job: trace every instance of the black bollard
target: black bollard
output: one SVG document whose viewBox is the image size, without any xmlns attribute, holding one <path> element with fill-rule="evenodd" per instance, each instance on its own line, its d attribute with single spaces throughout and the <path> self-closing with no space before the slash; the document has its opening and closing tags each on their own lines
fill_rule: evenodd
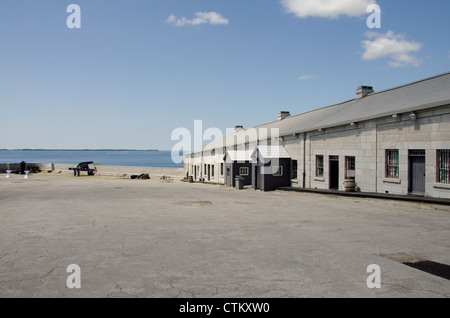
<svg viewBox="0 0 450 318">
<path fill-rule="evenodd" d="M 25 174 L 27 164 L 25 163 L 27 162 L 22 161 L 20 164 L 20 174 L 23 175 Z"/>
</svg>

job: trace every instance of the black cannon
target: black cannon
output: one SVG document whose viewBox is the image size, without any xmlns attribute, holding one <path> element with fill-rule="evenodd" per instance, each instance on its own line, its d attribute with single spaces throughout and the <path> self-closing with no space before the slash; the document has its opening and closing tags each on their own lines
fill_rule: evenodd
<svg viewBox="0 0 450 318">
<path fill-rule="evenodd" d="M 84 171 L 85 173 L 86 171 L 89 176 L 93 176 L 97 172 L 97 168 L 95 166 L 93 169 L 88 166 L 91 164 L 93 164 L 93 162 L 81 162 L 83 163 L 79 163 L 76 168 L 69 168 L 69 170 L 73 170 L 74 172 L 74 176 L 80 176 L 80 172 Z"/>
</svg>

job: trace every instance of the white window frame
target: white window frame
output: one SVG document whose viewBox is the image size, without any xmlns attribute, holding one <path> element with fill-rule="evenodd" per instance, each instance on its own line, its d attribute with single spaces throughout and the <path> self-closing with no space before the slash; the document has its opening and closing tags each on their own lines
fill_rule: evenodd
<svg viewBox="0 0 450 318">
<path fill-rule="evenodd" d="M 316 171 L 315 173 L 316 177 L 321 178 L 325 177 L 324 176 L 324 156 L 322 155 L 316 155 Z"/>
<path fill-rule="evenodd" d="M 242 176 L 248 176 L 249 174 L 249 168 L 247 167 L 240 167 L 239 170 L 239 175 Z M 242 173 L 243 170 L 241 169 L 245 169 L 246 172 L 244 173 Z"/>
<path fill-rule="evenodd" d="M 284 176 L 283 175 L 283 166 L 273 166 L 273 176 L 280 177 Z"/>
</svg>

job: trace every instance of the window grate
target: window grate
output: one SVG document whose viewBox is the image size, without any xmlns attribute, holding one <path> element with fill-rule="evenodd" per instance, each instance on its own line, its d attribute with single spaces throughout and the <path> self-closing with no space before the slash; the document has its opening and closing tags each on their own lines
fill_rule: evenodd
<svg viewBox="0 0 450 318">
<path fill-rule="evenodd" d="M 397 179 L 399 178 L 399 151 L 397 150 L 386 150 L 386 178 L 390 178 Z"/>
<path fill-rule="evenodd" d="M 438 150 L 437 153 L 437 168 L 438 166 L 437 173 L 437 182 L 440 183 L 446 184 L 450 184 L 450 150 Z"/>
<path fill-rule="evenodd" d="M 425 156 L 426 154 L 425 150 L 409 150 L 409 156 Z"/>
</svg>

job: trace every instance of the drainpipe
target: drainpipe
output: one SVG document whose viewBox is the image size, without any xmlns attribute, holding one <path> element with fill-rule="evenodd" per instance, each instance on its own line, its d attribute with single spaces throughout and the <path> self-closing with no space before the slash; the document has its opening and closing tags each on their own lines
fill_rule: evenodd
<svg viewBox="0 0 450 318">
<path fill-rule="evenodd" d="M 306 132 L 304 133 L 303 144 L 303 187 L 305 190 L 306 186 Z"/>
<path fill-rule="evenodd" d="M 312 171 L 310 170 L 312 169 L 311 164 L 312 159 L 311 161 L 312 152 L 311 154 L 312 148 L 312 136 L 310 132 L 309 139 L 309 183 L 311 188 Z"/>
<path fill-rule="evenodd" d="M 378 125 L 375 121 L 376 139 L 375 145 L 376 149 L 375 167 L 375 193 L 378 193 Z"/>
</svg>

